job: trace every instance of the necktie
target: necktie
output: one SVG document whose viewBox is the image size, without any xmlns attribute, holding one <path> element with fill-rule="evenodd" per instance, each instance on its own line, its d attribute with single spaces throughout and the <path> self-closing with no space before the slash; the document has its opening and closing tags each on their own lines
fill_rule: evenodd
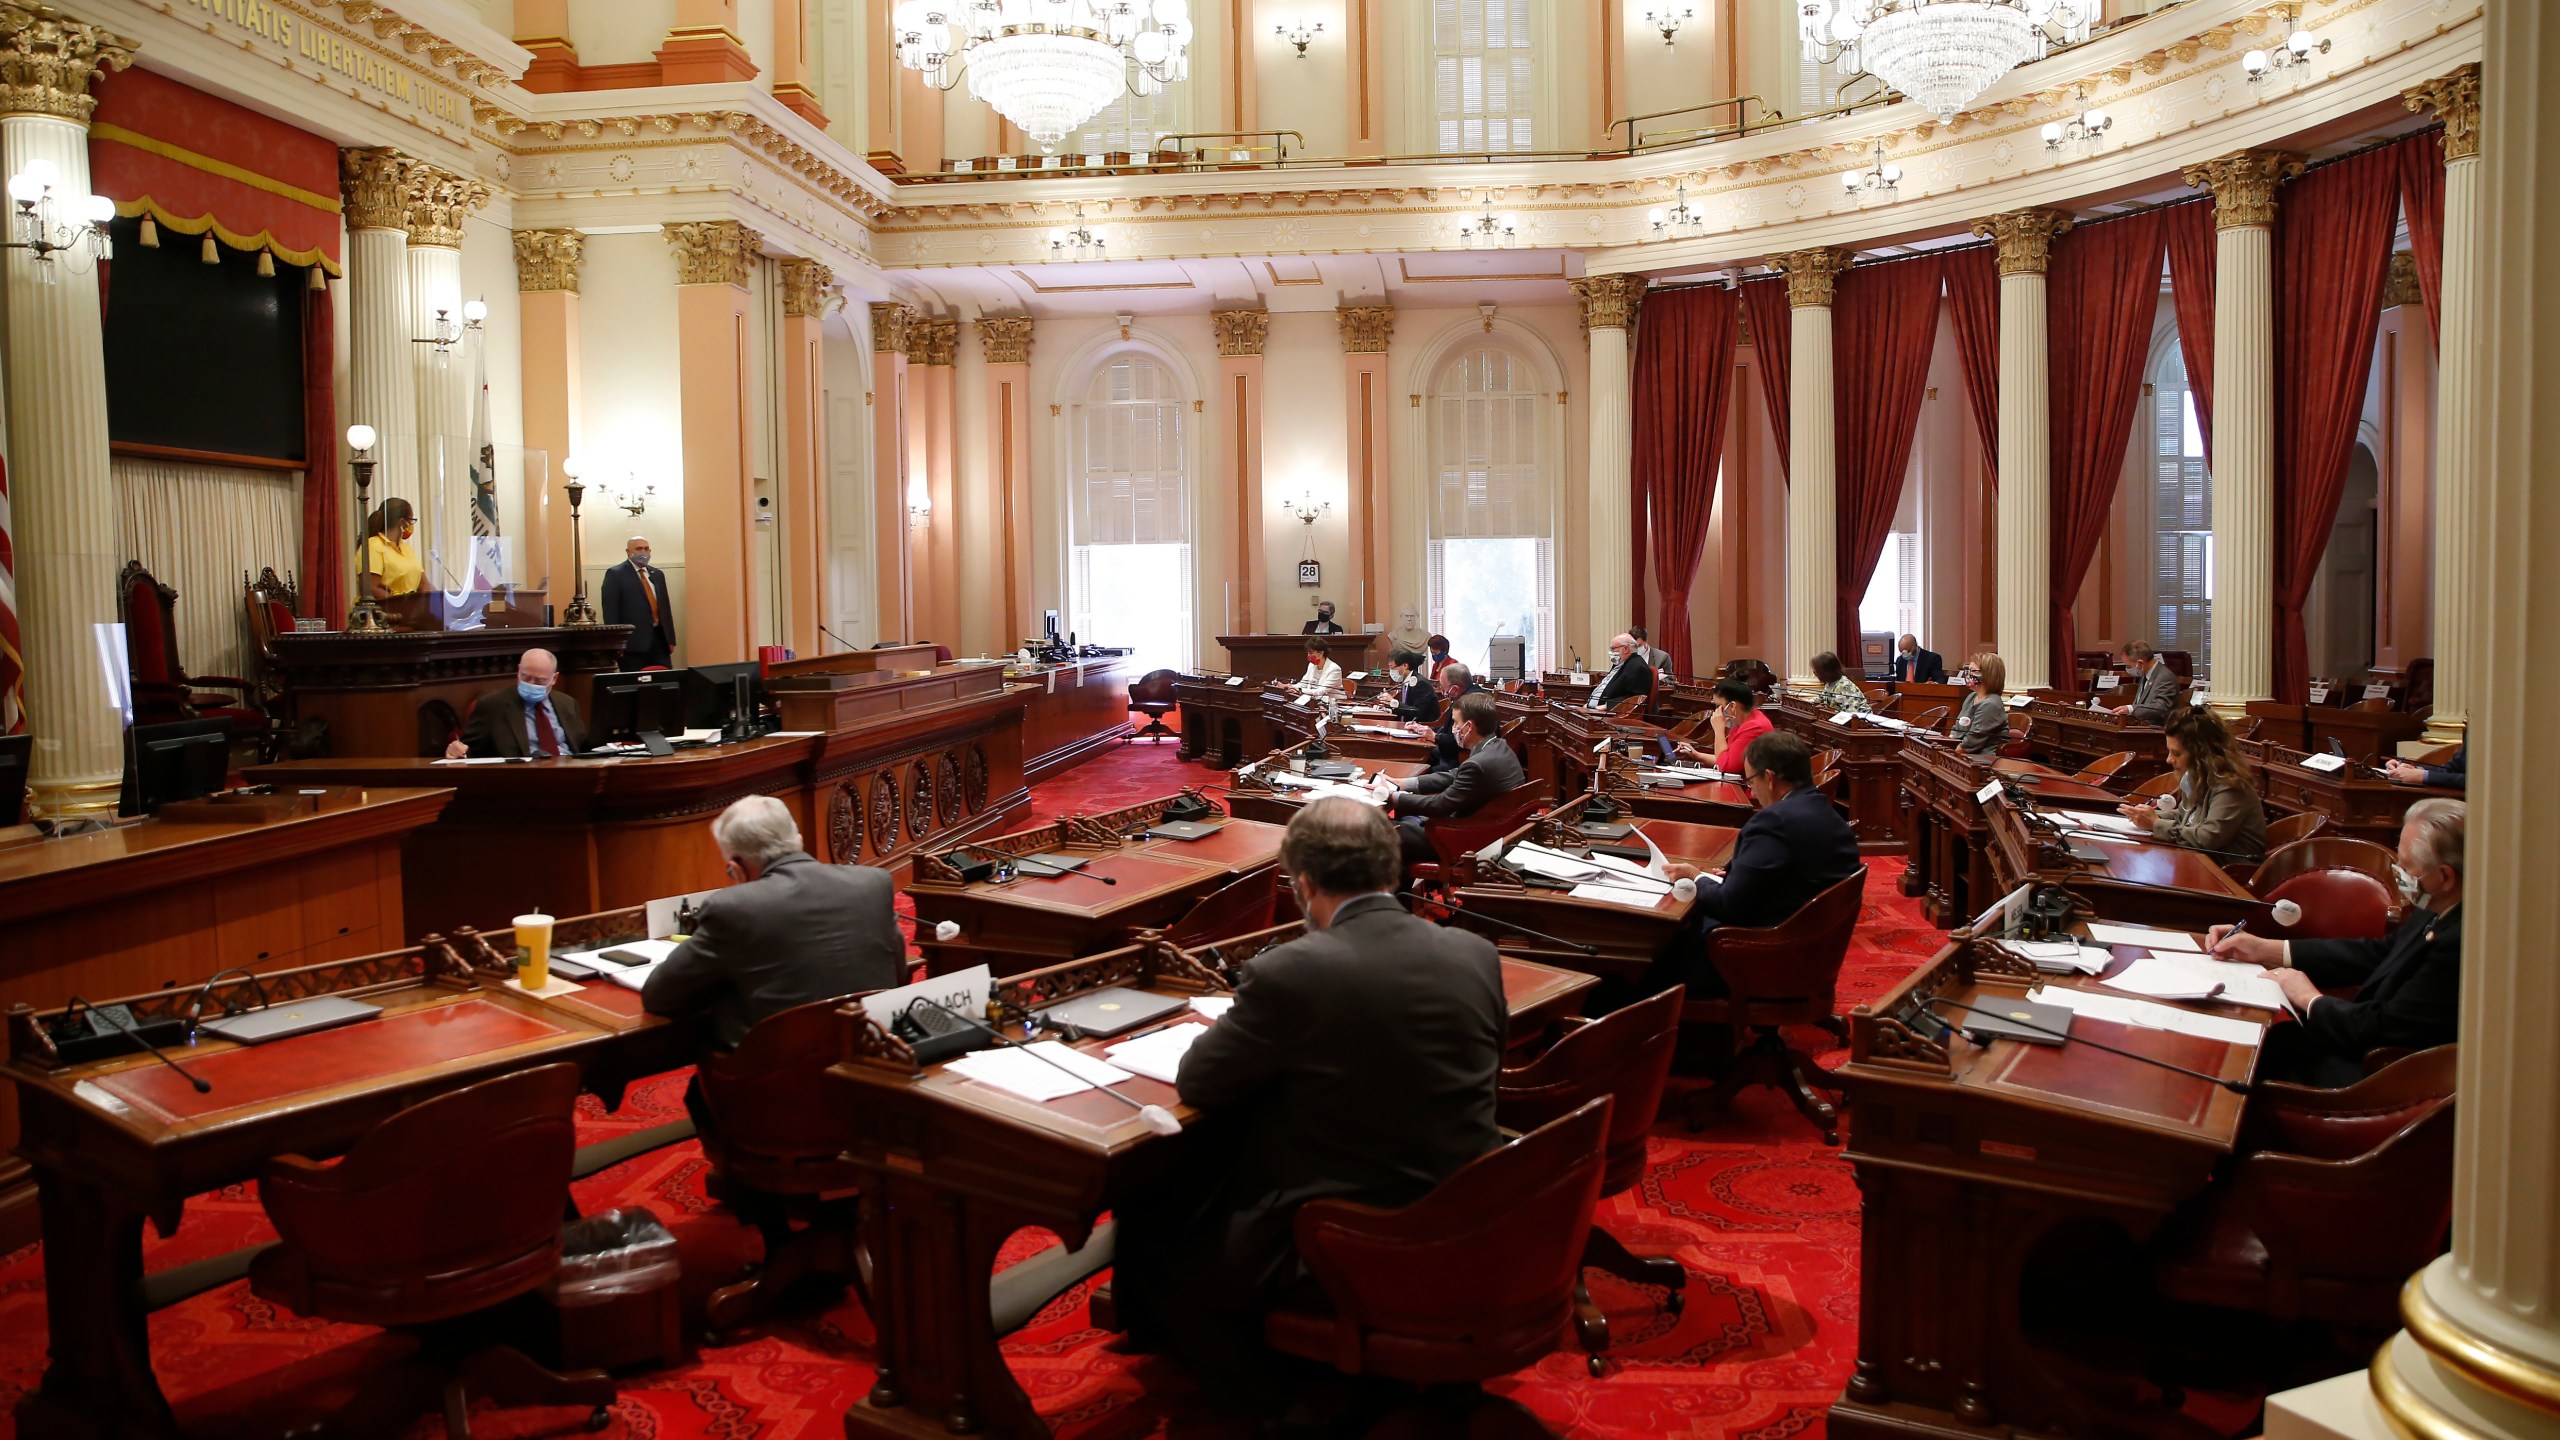
<svg viewBox="0 0 2560 1440">
<path fill-rule="evenodd" d="M 659 611 L 654 585 L 645 567 L 635 567 L 653 624 L 659 623 Z"/>
<path fill-rule="evenodd" d="M 560 737 L 547 704 L 536 704 L 532 709 L 538 740 L 540 756 L 557 756 L 563 753 Z"/>
</svg>

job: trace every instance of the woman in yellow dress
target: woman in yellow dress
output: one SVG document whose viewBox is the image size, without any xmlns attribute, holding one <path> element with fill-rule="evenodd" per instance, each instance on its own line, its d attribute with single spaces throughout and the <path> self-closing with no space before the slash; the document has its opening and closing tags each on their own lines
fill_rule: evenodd
<svg viewBox="0 0 2560 1440">
<path fill-rule="evenodd" d="M 417 592 L 423 584 L 423 568 L 416 549 L 409 539 L 418 527 L 412 505 L 405 499 L 394 497 L 386 499 L 372 516 L 362 545 L 371 597 L 377 601 Z"/>
</svg>

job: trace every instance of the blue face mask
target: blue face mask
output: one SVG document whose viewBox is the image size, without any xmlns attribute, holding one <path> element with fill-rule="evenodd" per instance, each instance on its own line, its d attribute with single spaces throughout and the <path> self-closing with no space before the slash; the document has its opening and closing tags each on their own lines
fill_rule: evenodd
<svg viewBox="0 0 2560 1440">
<path fill-rule="evenodd" d="M 538 704 L 545 700 L 549 692 L 549 687 L 520 681 L 515 688 L 521 700 L 528 705 Z"/>
</svg>

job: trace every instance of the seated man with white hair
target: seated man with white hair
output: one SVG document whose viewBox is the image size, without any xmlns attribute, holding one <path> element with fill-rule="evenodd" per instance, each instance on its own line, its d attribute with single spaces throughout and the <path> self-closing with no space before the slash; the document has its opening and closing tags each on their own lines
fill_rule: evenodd
<svg viewBox="0 0 2560 1440">
<path fill-rule="evenodd" d="M 733 885 L 708 897 L 699 908 L 692 935 L 655 968 L 642 991 L 643 1007 L 652 1014 L 677 1016 L 709 1011 L 712 1043 L 733 1050 L 759 1021 L 797 1005 L 905 983 L 906 948 L 893 911 L 894 884 L 888 872 L 876 868 L 821 863 L 803 851 L 801 835 L 788 808 L 774 797 L 757 795 L 734 802 L 712 822 L 712 834 Z"/>
<path fill-rule="evenodd" d="M 1604 710 L 1625 699 L 1650 696 L 1654 682 L 1654 672 L 1644 658 L 1634 637 L 1623 632 L 1611 638 L 1608 648 L 1612 659 L 1612 667 L 1592 690 L 1587 703 L 1592 710 Z"/>
<path fill-rule="evenodd" d="M 2410 912 L 2395 933 L 2382 939 L 2278 941 L 2216 925 L 2209 934 L 2209 948 L 2216 957 L 2267 965 L 2301 1021 L 2270 1029 L 2259 1077 L 2335 1088 L 2352 1084 L 2364 1074 L 2363 1056 L 2377 1048 L 2419 1050 L 2456 1041 L 2459 1010 L 2461 937 L 2466 806 L 2460 799 L 2430 798 L 2409 808 L 2399 838 L 2395 869 Z M 2327 994 L 2325 990 L 2357 986 L 2353 1000 Z"/>
<path fill-rule="evenodd" d="M 515 685 L 485 692 L 475 699 L 460 736 L 448 743 L 446 758 L 546 758 L 572 756 L 588 749 L 588 733 L 575 699 L 557 690 L 559 669 L 556 657 L 548 649 L 532 648 L 520 655 Z"/>
</svg>

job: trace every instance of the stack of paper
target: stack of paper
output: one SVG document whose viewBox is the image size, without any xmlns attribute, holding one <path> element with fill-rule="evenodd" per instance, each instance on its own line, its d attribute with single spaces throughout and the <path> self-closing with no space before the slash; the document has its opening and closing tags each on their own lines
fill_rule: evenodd
<svg viewBox="0 0 2560 1440">
<path fill-rule="evenodd" d="M 1575 884 L 1568 893 L 1571 898 L 1626 905 L 1644 909 L 1654 909 L 1668 891 L 1656 889 L 1644 889 L 1597 882 Z"/>
<path fill-rule="evenodd" d="M 1207 1030 L 1207 1026 L 1187 1023 L 1163 1028 L 1109 1047 L 1106 1052 L 1114 1064 L 1133 1073 L 1168 1084 L 1175 1083 L 1183 1057 L 1196 1039 Z"/>
<path fill-rule="evenodd" d="M 2267 1010 L 2290 1010 L 2281 988 L 2263 968 L 2252 964 L 2211 960 L 2198 954 L 2173 952 L 2140 956 L 2120 974 L 2101 983 L 2126 992 L 2166 1000 L 2217 1000 Z"/>
<path fill-rule="evenodd" d="M 2185 932 L 2141 926 L 2129 926 L 2093 922 L 2088 926 L 2090 941 L 2100 945 L 2142 946 L 2155 951 L 2174 951 L 2198 954 L 2201 950 L 2194 936 Z"/>
<path fill-rule="evenodd" d="M 1729 780 L 1735 778 L 1710 766 L 1659 765 L 1651 768 L 1651 773 L 1666 775 L 1688 781 L 1708 781 Z"/>
<path fill-rule="evenodd" d="M 2006 947 L 2030 960 L 2038 970 L 2050 973 L 2098 974 L 2103 971 L 2114 957 L 2103 949 L 2083 947 L 2074 940 L 2065 939 L 2060 941 L 2008 941 Z"/>
<path fill-rule="evenodd" d="M 2055 987 L 2042 987 L 2028 994 L 2029 1002 L 2059 1005 L 2091 1018 L 2137 1027 L 2179 1033 L 2231 1044 L 2255 1045 L 2261 1042 L 2266 1027 L 2256 1022 L 2204 1014 L 2133 998 Z"/>
<path fill-rule="evenodd" d="M 1236 997 L 1229 994 L 1196 996 L 1189 1002 L 1192 1010 L 1213 1021 L 1222 1019 L 1235 1004 Z"/>
<path fill-rule="evenodd" d="M 1130 1079 L 1130 1072 L 1074 1050 L 1058 1041 L 1040 1041 L 1027 1046 L 977 1051 L 950 1062 L 947 1070 L 1035 1102 L 1046 1102 L 1090 1088 L 1113 1085 Z"/>
<path fill-rule="evenodd" d="M 2061 822 L 2067 829 L 2136 838 L 2148 838 L 2150 833 L 2146 828 L 2123 816 L 2092 812 L 2073 811 L 2069 812 L 2046 812 Z"/>
</svg>

